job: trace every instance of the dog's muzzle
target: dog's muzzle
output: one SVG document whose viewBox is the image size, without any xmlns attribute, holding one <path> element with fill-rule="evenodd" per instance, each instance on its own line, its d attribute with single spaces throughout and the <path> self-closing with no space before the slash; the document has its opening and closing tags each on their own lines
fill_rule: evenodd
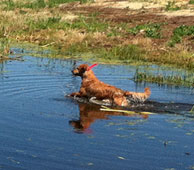
<svg viewBox="0 0 194 170">
<path fill-rule="evenodd" d="M 74 69 L 76 70 L 72 70 L 72 74 L 76 76 L 80 74 L 79 73 L 78 69 Z"/>
</svg>

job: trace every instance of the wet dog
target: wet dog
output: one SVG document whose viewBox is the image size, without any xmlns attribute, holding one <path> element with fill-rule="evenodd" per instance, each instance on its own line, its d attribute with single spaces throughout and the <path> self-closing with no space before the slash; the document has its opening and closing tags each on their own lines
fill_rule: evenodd
<svg viewBox="0 0 194 170">
<path fill-rule="evenodd" d="M 105 100 L 119 106 L 127 106 L 131 101 L 136 102 L 142 103 L 149 97 L 151 93 L 150 88 L 147 87 L 143 93 L 139 93 L 127 91 L 125 91 L 114 86 L 105 83 L 101 81 L 97 78 L 91 68 L 95 66 L 95 65 L 90 66 L 86 64 L 82 64 L 72 71 L 73 75 L 81 77 L 82 81 L 80 89 L 80 90 L 81 91 L 70 94 L 70 96 L 75 97 L 84 97 L 90 100 L 90 99 Z"/>
</svg>

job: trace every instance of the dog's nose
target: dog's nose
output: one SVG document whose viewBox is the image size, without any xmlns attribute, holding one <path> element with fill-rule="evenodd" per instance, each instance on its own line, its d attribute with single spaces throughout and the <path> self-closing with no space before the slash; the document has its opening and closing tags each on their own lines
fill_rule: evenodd
<svg viewBox="0 0 194 170">
<path fill-rule="evenodd" d="M 77 74 L 76 70 L 73 70 L 71 71 L 73 75 L 76 75 Z"/>
</svg>

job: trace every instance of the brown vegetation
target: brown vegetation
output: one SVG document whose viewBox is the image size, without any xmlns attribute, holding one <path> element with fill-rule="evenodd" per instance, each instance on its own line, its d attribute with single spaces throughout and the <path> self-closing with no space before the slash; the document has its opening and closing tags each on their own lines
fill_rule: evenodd
<svg viewBox="0 0 194 170">
<path fill-rule="evenodd" d="M 150 62 L 158 64 L 166 64 L 187 69 L 194 68 L 194 40 L 193 24 L 194 16 L 194 5 L 188 0 L 181 1 L 155 0 L 105 1 L 101 0 L 80 4 L 80 2 L 74 2 L 63 4 L 48 4 L 52 1 L 36 0 L 32 1 L 35 6 L 30 6 L 28 1 L 14 0 L 12 4 L 8 6 L 4 3 L 0 3 L 1 10 L 0 15 L 1 22 L 0 27 L 0 39 L 16 40 L 18 42 L 28 42 L 37 44 L 43 47 L 51 47 L 58 50 L 64 55 L 71 55 L 75 56 L 77 53 L 85 55 L 88 52 L 94 53 L 92 57 L 96 56 L 96 59 L 105 61 L 129 63 L 136 61 Z M 175 30 L 180 29 L 182 31 L 182 26 L 188 26 L 186 32 L 175 35 Z M 2 46 L 10 46 L 9 42 L 6 44 L 1 43 Z M 36 4 L 40 2 L 43 4 Z"/>
</svg>

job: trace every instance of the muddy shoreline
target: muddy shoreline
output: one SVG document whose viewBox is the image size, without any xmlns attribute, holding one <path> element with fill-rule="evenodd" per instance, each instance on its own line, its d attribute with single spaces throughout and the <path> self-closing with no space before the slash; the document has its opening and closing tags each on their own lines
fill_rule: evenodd
<svg viewBox="0 0 194 170">
<path fill-rule="evenodd" d="M 81 3 L 77 2 L 49 4 L 50 1 L 32 1 L 34 2 L 15 0 L 17 1 L 1 2 L 0 5 L 1 10 L 0 15 L 2 22 L 0 25 L 1 35 L 1 55 L 9 55 L 9 49 L 12 45 L 12 41 L 18 43 L 24 43 L 26 42 L 38 45 L 38 46 L 59 51 L 60 57 L 73 57 L 78 56 L 82 58 L 86 57 L 103 62 L 117 63 L 116 62 L 128 64 L 142 62 L 145 64 L 152 63 L 160 65 L 170 65 L 174 67 L 182 68 L 188 70 L 192 70 L 194 61 L 194 42 L 193 38 L 194 34 L 194 28 L 193 24 L 194 16 L 194 7 L 192 0 L 176 1 L 172 2 L 166 1 L 159 1 L 151 0 L 147 2 L 137 1 L 127 2 L 129 1 L 108 1 L 98 0 L 94 2 Z"/>
</svg>

